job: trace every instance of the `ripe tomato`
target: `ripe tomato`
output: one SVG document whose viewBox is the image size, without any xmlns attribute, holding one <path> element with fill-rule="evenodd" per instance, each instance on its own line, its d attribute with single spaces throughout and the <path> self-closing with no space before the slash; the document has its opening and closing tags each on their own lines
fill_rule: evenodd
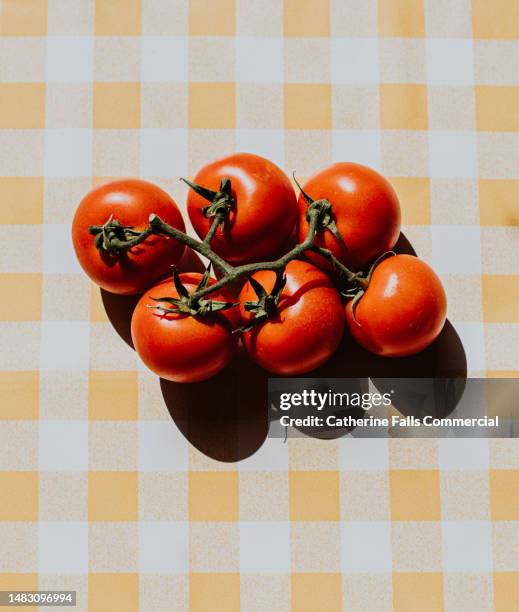
<svg viewBox="0 0 519 612">
<path fill-rule="evenodd" d="M 264 368 L 274 373 L 282 375 L 298 375 L 317 368 L 333 354 L 341 340 L 344 328 L 344 311 L 340 296 L 327 275 L 311 264 L 293 259 L 288 264 L 285 271 L 286 283 L 280 295 L 277 312 L 269 319 L 243 334 L 243 341 L 247 351 L 256 362 Z M 243 321 L 248 324 L 254 316 L 245 309 L 245 301 L 255 301 L 257 297 L 250 282 L 246 282 L 240 294 L 240 309 Z M 265 270 L 254 273 L 253 278 L 259 282 L 268 293 L 272 290 L 276 276 L 274 272 Z"/>
<path fill-rule="evenodd" d="M 364 295 L 360 299 L 355 306 L 352 315 L 352 301 L 348 302 L 346 309 L 347 324 L 352 335 L 363 347 L 376 354 L 391 357 L 399 357 L 411 355 L 421 351 L 434 341 L 443 328 L 446 318 L 446 295 L 440 280 L 430 266 L 415 256 L 401 254 L 386 259 L 376 266 Z"/>
<path fill-rule="evenodd" d="M 178 298 L 179 294 L 172 279 L 165 279 L 145 293 L 139 301 L 132 316 L 131 327 L 132 338 L 136 351 L 148 368 L 161 377 L 176 382 L 195 382 L 204 380 L 216 374 L 228 364 L 232 357 L 238 342 L 238 336 L 231 331 L 239 327 L 240 321 L 238 308 L 232 308 L 203 316 L 192 316 L 178 312 L 166 313 L 149 307 L 157 306 L 171 309 L 171 304 L 164 302 L 157 302 L 153 298 L 169 297 Z M 203 277 L 198 273 L 183 273 L 178 276 L 189 293 L 193 293 Z M 224 301 L 233 301 L 226 292 L 220 290 L 212 294 L 208 294 L 208 298 Z M 209 278 L 209 284 L 214 284 L 215 279 Z"/>
<path fill-rule="evenodd" d="M 154 184 L 136 179 L 125 179 L 110 182 L 94 189 L 85 196 L 79 205 L 74 218 L 72 228 L 73 243 L 78 260 L 86 273 L 96 284 L 113 293 L 126 294 L 140 293 L 166 275 L 171 271 L 171 265 L 179 261 L 184 251 L 184 245 L 176 240 L 166 237 L 154 235 L 148 236 L 145 241 L 116 256 L 95 247 L 96 236 L 89 234 L 89 226 L 102 226 L 111 217 L 136 231 L 141 231 L 147 228 L 150 214 L 155 213 L 169 224 L 182 231 L 185 227 L 180 211 L 173 199 L 164 191 Z"/>
<path fill-rule="evenodd" d="M 221 179 L 227 177 L 231 182 L 231 190 L 234 201 L 223 227 L 219 227 L 211 242 L 212 250 L 231 263 L 238 264 L 261 261 L 276 256 L 292 236 L 297 218 L 297 203 L 295 193 L 288 178 L 281 169 L 267 159 L 248 153 L 238 153 L 218 160 L 203 167 L 194 178 L 194 183 L 218 192 Z M 186 200 L 189 217 L 198 236 L 203 239 L 207 234 L 214 218 L 205 216 L 203 209 L 209 205 L 208 201 L 191 189 Z"/>
<path fill-rule="evenodd" d="M 313 200 L 328 199 L 332 206 L 332 215 L 338 230 L 343 239 L 344 245 L 328 230 L 324 230 L 316 239 L 315 244 L 330 250 L 338 260 L 352 270 L 361 269 L 382 253 L 392 249 L 398 238 L 400 231 L 401 216 L 399 203 L 395 192 L 387 180 L 372 169 L 355 163 L 341 162 L 332 165 L 312 176 L 302 188 Z M 307 204 L 302 192 L 298 199 L 299 211 L 298 238 L 300 243 L 308 233 L 308 222 L 306 218 Z M 330 270 L 330 263 L 317 253 L 307 252 L 307 258 L 320 267 L 326 270 Z"/>
</svg>

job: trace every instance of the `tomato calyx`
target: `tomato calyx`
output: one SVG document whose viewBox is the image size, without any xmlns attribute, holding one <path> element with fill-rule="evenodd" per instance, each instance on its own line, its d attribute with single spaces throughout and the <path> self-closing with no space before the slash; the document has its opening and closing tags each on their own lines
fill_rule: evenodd
<svg viewBox="0 0 519 612">
<path fill-rule="evenodd" d="M 370 281 L 374 271 L 379 264 L 385 259 L 392 256 L 396 256 L 397 252 L 391 250 L 383 253 L 378 257 L 375 260 L 371 265 L 367 277 L 366 277 L 368 282 Z"/>
<path fill-rule="evenodd" d="M 177 271 L 176 267 L 173 267 L 173 281 L 179 297 L 151 297 L 152 301 L 170 304 L 171 308 L 160 306 L 149 305 L 148 308 L 159 311 L 164 314 L 180 313 L 192 316 L 199 316 L 203 317 L 224 310 L 237 306 L 237 303 L 203 298 L 197 298 L 194 294 L 190 294 L 188 290 L 182 282 Z M 211 264 L 208 265 L 200 282 L 196 288 L 196 292 L 207 287 L 209 283 Z"/>
<path fill-rule="evenodd" d="M 317 227 L 317 231 L 329 230 L 340 243 L 346 248 L 344 240 L 336 225 L 333 215 L 332 205 L 328 199 L 324 198 L 317 200 L 314 199 L 308 194 L 304 190 L 297 180 L 294 171 L 293 177 L 296 184 L 304 198 L 307 205 L 306 220 L 310 222 L 311 212 L 316 210 L 318 222 Z"/>
<path fill-rule="evenodd" d="M 216 227 L 220 226 L 222 233 L 223 231 L 225 222 L 231 210 L 236 203 L 232 195 L 231 184 L 231 180 L 227 177 L 223 177 L 220 182 L 220 187 L 218 191 L 211 190 L 188 180 L 184 178 L 179 179 L 185 183 L 199 195 L 211 204 L 202 208 L 203 215 L 208 218 L 215 218 L 215 223 Z"/>
<path fill-rule="evenodd" d="M 358 304 L 368 287 L 375 269 L 385 258 L 392 256 L 396 256 L 396 251 L 387 251 L 380 255 L 371 265 L 368 273 L 365 278 L 359 275 L 357 280 L 359 284 L 357 287 L 353 287 L 341 292 L 341 295 L 352 300 L 350 308 L 353 320 L 357 326 L 362 327 L 355 315 L 355 311 Z"/>
<path fill-rule="evenodd" d="M 340 292 L 342 296 L 349 300 L 352 299 L 351 305 L 351 309 L 353 321 L 360 327 L 360 323 L 358 321 L 355 316 L 355 309 L 358 303 L 363 296 L 368 286 L 369 282 L 369 278 L 357 274 L 356 284 L 355 284 Z"/>
<path fill-rule="evenodd" d="M 249 323 L 236 330 L 238 332 L 245 332 L 250 330 L 273 316 L 277 311 L 280 298 L 287 281 L 287 279 L 284 273 L 284 269 L 278 269 L 276 272 L 276 279 L 272 290 L 269 294 L 265 289 L 254 277 L 250 277 L 248 280 L 257 296 L 258 300 L 245 302 L 244 309 L 255 314 Z"/>
<path fill-rule="evenodd" d="M 129 249 L 143 242 L 147 237 L 153 233 L 152 228 L 148 228 L 141 232 L 134 230 L 132 226 L 123 226 L 119 220 L 110 215 L 108 219 L 103 225 L 97 226 L 89 226 L 88 230 L 90 234 L 95 236 L 94 244 L 97 249 L 116 258 Z"/>
</svg>

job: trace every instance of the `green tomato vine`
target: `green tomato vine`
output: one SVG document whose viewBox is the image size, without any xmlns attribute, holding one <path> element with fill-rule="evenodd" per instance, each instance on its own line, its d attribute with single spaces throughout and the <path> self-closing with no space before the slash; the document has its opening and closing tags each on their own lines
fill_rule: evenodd
<svg viewBox="0 0 519 612">
<path fill-rule="evenodd" d="M 203 241 L 194 238 L 168 224 L 155 214 L 150 215 L 148 227 L 140 232 L 125 226 L 111 216 L 104 225 L 90 226 L 89 231 L 95 238 L 95 245 L 99 251 L 118 258 L 126 251 L 143 242 L 151 235 L 166 236 L 175 239 L 209 260 L 211 266 L 220 270 L 221 276 L 214 284 L 208 284 L 209 268 L 195 291 L 189 295 L 174 270 L 174 281 L 180 298 L 157 298 L 155 300 L 171 304 L 169 311 L 181 312 L 193 316 L 202 316 L 236 305 L 230 302 L 218 302 L 204 297 L 241 278 L 250 279 L 256 271 L 269 270 L 276 272 L 276 281 L 270 294 L 255 280 L 251 283 L 259 300 L 245 304 L 246 309 L 256 314 L 252 322 L 242 332 L 272 316 L 275 312 L 284 283 L 284 269 L 291 260 L 299 258 L 309 251 L 315 252 L 327 259 L 339 276 L 345 289 L 344 296 L 360 299 L 369 282 L 369 277 L 350 270 L 337 259 L 331 251 L 315 244 L 316 235 L 329 230 L 340 241 L 344 243 L 333 217 L 332 204 L 326 199 L 314 200 L 297 184 L 307 204 L 306 218 L 310 227 L 305 238 L 277 260 L 252 263 L 234 266 L 227 262 L 212 249 L 211 242 L 217 231 L 224 231 L 227 218 L 235 204 L 231 189 L 231 179 L 223 178 L 217 192 L 183 179 L 186 184 L 210 203 L 203 210 L 206 217 L 214 219 Z"/>
</svg>

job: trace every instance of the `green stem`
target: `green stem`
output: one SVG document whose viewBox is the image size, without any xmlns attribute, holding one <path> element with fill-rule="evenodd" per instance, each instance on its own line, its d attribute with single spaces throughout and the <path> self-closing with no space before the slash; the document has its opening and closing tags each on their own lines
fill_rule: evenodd
<svg viewBox="0 0 519 612">
<path fill-rule="evenodd" d="M 255 272 L 263 270 L 270 270 L 274 271 L 285 268 L 290 261 L 298 257 L 311 247 L 315 236 L 317 224 L 317 215 L 311 219 L 308 233 L 304 241 L 296 246 L 283 256 L 277 260 L 268 262 L 259 262 L 233 267 L 221 278 L 214 284 L 199 291 L 194 294 L 197 299 L 211 292 L 221 288 L 234 281 L 245 276 L 249 276 Z"/>
<path fill-rule="evenodd" d="M 178 240 L 205 257 L 225 273 L 216 283 L 196 291 L 191 295 L 195 300 L 222 288 L 234 281 L 262 270 L 270 270 L 274 271 L 284 269 L 290 261 L 299 257 L 309 250 L 317 252 L 328 259 L 345 277 L 350 282 L 365 287 L 367 282 L 358 274 L 351 271 L 338 261 L 330 251 L 315 246 L 314 242 L 319 222 L 319 213 L 316 209 L 309 212 L 309 230 L 303 242 L 295 246 L 283 256 L 274 261 L 251 263 L 238 266 L 232 266 L 216 254 L 209 245 L 207 236 L 203 242 L 197 240 L 163 222 L 157 215 L 150 216 L 150 226 L 154 233 L 167 235 Z M 215 220 L 208 234 L 209 237 L 212 229 L 218 225 Z"/>
<path fill-rule="evenodd" d="M 166 223 L 156 215 L 152 214 L 149 221 L 152 233 L 165 235 L 173 238 L 184 244 L 196 252 L 202 255 L 211 261 L 214 265 L 219 267 L 226 275 L 232 273 L 234 268 L 214 252 L 208 244 L 195 239 L 181 231 L 171 226 Z"/>
<path fill-rule="evenodd" d="M 153 232 L 151 227 L 146 228 L 143 232 L 139 232 L 130 227 L 123 226 L 118 220 L 114 220 L 111 216 L 105 224 L 101 226 L 89 226 L 89 233 L 95 236 L 95 244 L 98 249 L 105 252 L 114 257 L 118 257 L 123 253 L 133 247 L 145 241 Z"/>
<path fill-rule="evenodd" d="M 349 283 L 356 283 L 364 289 L 367 288 L 369 281 L 359 273 L 354 273 L 345 266 L 335 257 L 331 251 L 325 248 L 313 245 L 309 248 L 324 257 L 330 261 L 334 267 L 340 271 Z"/>
<path fill-rule="evenodd" d="M 211 242 L 218 228 L 223 221 L 225 217 L 223 214 L 218 213 L 215 217 L 206 236 L 205 237 L 203 242 L 209 245 Z"/>
<path fill-rule="evenodd" d="M 222 221 L 222 216 L 217 213 L 204 240 L 200 241 L 173 227 L 166 223 L 155 214 L 150 215 L 148 228 L 139 233 L 130 228 L 123 227 L 118 220 L 109 219 L 103 226 L 91 226 L 89 230 L 100 244 L 96 245 L 100 250 L 104 250 L 116 257 L 128 249 L 141 243 L 152 234 L 167 236 L 180 242 L 206 258 L 216 267 L 222 271 L 223 275 L 214 284 L 198 288 L 190 297 L 195 301 L 226 286 L 236 280 L 244 277 L 248 277 L 258 271 L 265 270 L 279 271 L 284 269 L 290 261 L 302 256 L 305 252 L 311 250 L 326 258 L 344 277 L 351 284 L 362 289 L 366 288 L 369 280 L 349 270 L 327 249 L 315 245 L 315 238 L 320 229 L 320 216 L 321 212 L 318 208 L 314 207 L 308 210 L 307 216 L 309 227 L 306 238 L 277 260 L 252 263 L 236 266 L 231 265 L 213 251 L 210 243 Z"/>
<path fill-rule="evenodd" d="M 110 242 L 110 250 L 113 250 L 113 254 L 116 255 L 125 251 L 145 241 L 149 236 L 153 234 L 153 231 L 148 227 L 141 233 L 137 236 L 128 240 L 120 240 L 116 238 L 112 238 Z"/>
</svg>

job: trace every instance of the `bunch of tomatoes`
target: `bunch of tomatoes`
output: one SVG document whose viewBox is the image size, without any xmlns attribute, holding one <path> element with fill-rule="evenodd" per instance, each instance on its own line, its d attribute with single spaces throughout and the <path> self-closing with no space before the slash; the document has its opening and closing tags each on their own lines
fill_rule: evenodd
<svg viewBox="0 0 519 612">
<path fill-rule="evenodd" d="M 319 367 L 335 352 L 347 328 L 351 337 L 369 351 L 387 357 L 409 356 L 426 348 L 441 333 L 446 317 L 446 296 L 439 278 L 426 263 L 414 256 L 392 252 L 400 233 L 401 216 L 398 198 L 388 181 L 372 169 L 353 163 L 337 163 L 315 174 L 301 188 L 298 198 L 287 175 L 268 159 L 242 152 L 203 166 L 190 185 L 186 209 L 199 241 L 187 235 L 180 210 L 174 200 L 158 186 L 138 179 L 117 180 L 94 189 L 79 204 L 72 226 L 73 243 L 80 264 L 92 280 L 107 291 L 120 294 L 143 294 L 132 315 L 131 330 L 134 347 L 145 364 L 159 376 L 177 382 L 197 382 L 214 376 L 230 362 L 241 340 L 248 355 L 264 369 L 279 375 L 297 376 Z M 210 259 L 206 273 L 191 272 L 177 273 L 176 266 L 187 247 Z M 228 290 L 240 280 L 245 281 L 238 292 Z"/>
</svg>

